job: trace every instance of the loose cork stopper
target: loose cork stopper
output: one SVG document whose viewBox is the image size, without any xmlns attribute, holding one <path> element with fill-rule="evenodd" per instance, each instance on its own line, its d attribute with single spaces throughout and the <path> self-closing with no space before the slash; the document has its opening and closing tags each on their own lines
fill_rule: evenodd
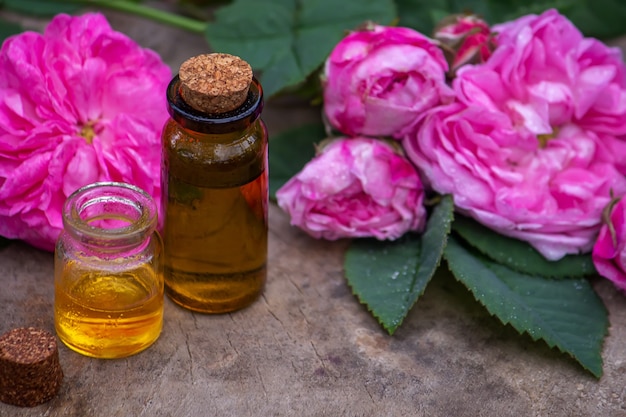
<svg viewBox="0 0 626 417">
<path fill-rule="evenodd" d="M 224 113 L 234 110 L 243 104 L 247 97 L 253 74 L 251 66 L 239 57 L 222 53 L 213 53 L 196 56 L 189 59 L 180 66 L 179 75 L 181 82 L 181 93 L 184 101 L 195 109 L 207 113 Z"/>
<path fill-rule="evenodd" d="M 59 362 L 58 349 L 55 337 L 45 330 L 30 327 L 13 329 L 0 337 L 0 401 L 9 404 L 25 407 L 32 407 L 51 400 L 58 392 L 63 377 L 63 373 Z"/>
</svg>

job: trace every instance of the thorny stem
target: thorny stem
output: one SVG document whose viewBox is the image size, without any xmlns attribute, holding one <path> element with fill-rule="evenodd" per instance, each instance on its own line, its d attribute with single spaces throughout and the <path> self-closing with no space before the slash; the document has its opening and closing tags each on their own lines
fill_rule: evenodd
<svg viewBox="0 0 626 417">
<path fill-rule="evenodd" d="M 147 6 L 128 1 L 120 0 L 69 0 L 69 2 L 91 6 L 97 6 L 125 12 L 166 24 L 179 28 L 193 32 L 202 33 L 206 30 L 207 23 L 199 20 L 189 18 Z"/>
</svg>

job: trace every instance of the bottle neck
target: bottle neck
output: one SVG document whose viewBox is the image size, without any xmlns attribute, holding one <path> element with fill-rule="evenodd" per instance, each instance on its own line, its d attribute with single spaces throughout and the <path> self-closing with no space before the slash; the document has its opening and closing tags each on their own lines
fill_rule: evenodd
<svg viewBox="0 0 626 417">
<path fill-rule="evenodd" d="M 68 197 L 65 203 L 63 211 L 63 218 L 64 230 L 76 241 L 93 249 L 104 251 L 129 251 L 145 245 L 156 228 L 157 220 L 157 210 L 156 205 L 152 197 L 139 188 L 129 184 L 112 182 L 102 182 L 91 184 L 81 188 Z"/>
<path fill-rule="evenodd" d="M 168 110 L 171 118 L 184 128 L 196 132 L 210 134 L 222 134 L 245 130 L 257 120 L 262 112 L 263 104 L 263 93 L 261 85 L 256 78 L 253 78 L 246 100 L 241 106 L 234 110 L 226 113 L 214 114 L 205 113 L 197 110 L 187 104 L 184 100 L 181 93 L 181 82 L 177 74 L 168 85 L 167 92 Z"/>
</svg>

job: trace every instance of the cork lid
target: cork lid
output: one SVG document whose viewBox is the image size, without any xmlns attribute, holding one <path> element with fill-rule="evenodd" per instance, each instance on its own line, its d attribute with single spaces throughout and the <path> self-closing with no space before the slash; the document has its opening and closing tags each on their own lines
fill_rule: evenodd
<svg viewBox="0 0 626 417">
<path fill-rule="evenodd" d="M 222 53 L 213 53 L 196 56 L 189 59 L 180 66 L 179 75 L 181 82 L 181 93 L 185 102 L 195 109 L 207 113 L 225 113 L 236 109 L 245 102 L 253 75 L 251 66 L 247 62 L 236 56 Z"/>
<path fill-rule="evenodd" d="M 63 377 L 63 373 L 59 361 L 58 349 L 55 337 L 45 330 L 31 327 L 13 329 L 0 337 L 0 402 L 23 407 L 33 407 L 50 400 L 58 393 Z"/>
</svg>

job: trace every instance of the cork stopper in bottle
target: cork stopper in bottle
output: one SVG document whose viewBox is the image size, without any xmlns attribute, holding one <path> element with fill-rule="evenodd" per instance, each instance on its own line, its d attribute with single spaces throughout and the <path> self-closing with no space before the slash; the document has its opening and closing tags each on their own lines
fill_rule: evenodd
<svg viewBox="0 0 626 417">
<path fill-rule="evenodd" d="M 239 57 L 222 53 L 214 53 L 195 56 L 182 63 L 179 72 L 179 77 L 181 81 L 181 93 L 185 102 L 193 108 L 202 112 L 215 114 L 228 112 L 236 109 L 245 102 L 253 75 L 250 65 Z"/>
</svg>

